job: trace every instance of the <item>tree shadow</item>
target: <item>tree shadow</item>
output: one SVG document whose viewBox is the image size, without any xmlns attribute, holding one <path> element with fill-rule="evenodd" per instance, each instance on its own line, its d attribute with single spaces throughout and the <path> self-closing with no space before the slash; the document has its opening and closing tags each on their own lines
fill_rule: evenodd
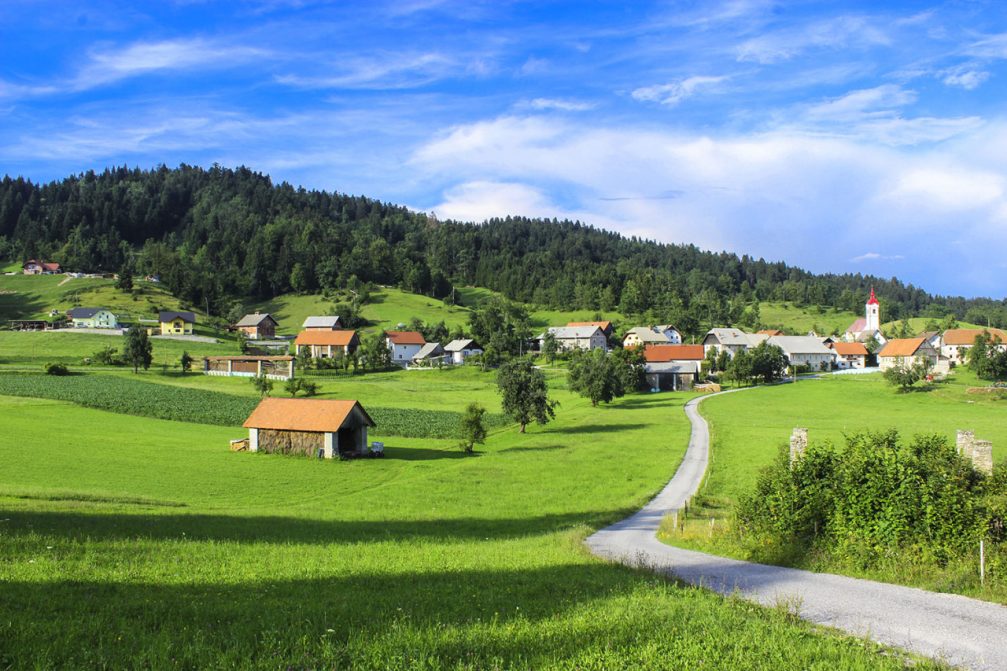
<svg viewBox="0 0 1007 671">
<path fill-rule="evenodd" d="M 0 323 L 4 323 L 9 320 L 30 319 L 45 310 L 45 306 L 41 299 L 37 296 L 20 292 L 12 293 L 6 293 L 0 292 Z"/>
<path fill-rule="evenodd" d="M 540 433 L 561 435 L 578 434 L 615 433 L 643 428 L 650 426 L 650 424 L 644 423 L 621 423 L 619 424 L 584 424 L 562 428 L 557 428 L 545 429 Z"/>
<path fill-rule="evenodd" d="M 542 452 L 560 450 L 570 449 L 570 445 L 548 445 L 544 446 L 516 446 L 503 449 L 498 451 L 498 453 L 517 452 Z M 555 431 L 552 433 L 563 433 L 559 431 Z"/>
<path fill-rule="evenodd" d="M 455 449 L 439 449 L 386 446 L 384 450 L 386 458 L 413 461 L 420 461 L 450 459 L 462 459 L 475 457 L 479 456 L 479 453 L 474 453 L 468 454 L 459 448 Z"/>
</svg>

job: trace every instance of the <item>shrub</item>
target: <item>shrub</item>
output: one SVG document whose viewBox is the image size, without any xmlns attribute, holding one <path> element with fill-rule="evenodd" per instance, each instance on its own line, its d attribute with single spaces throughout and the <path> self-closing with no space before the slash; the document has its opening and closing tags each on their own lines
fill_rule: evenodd
<svg viewBox="0 0 1007 671">
<path fill-rule="evenodd" d="M 48 363 L 45 369 L 47 375 L 60 376 L 66 376 L 70 374 L 69 370 L 66 365 L 59 363 Z"/>
</svg>

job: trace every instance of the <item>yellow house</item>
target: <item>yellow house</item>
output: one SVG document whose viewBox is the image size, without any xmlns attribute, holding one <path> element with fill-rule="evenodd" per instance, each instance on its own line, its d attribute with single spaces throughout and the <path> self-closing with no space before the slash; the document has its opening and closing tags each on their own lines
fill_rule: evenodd
<svg viewBox="0 0 1007 671">
<path fill-rule="evenodd" d="M 159 313 L 158 318 L 160 325 L 160 335 L 192 335 L 195 322 L 195 314 L 191 312 L 164 311 Z"/>
</svg>

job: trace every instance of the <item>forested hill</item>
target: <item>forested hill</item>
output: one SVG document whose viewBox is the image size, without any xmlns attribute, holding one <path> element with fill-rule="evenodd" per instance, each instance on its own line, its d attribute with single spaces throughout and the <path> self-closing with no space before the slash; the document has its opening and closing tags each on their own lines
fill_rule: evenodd
<svg viewBox="0 0 1007 671">
<path fill-rule="evenodd" d="M 646 313 L 689 329 L 734 322 L 751 300 L 782 300 L 861 311 L 865 294 L 872 284 L 883 299 L 886 318 L 952 311 L 960 318 L 976 308 L 994 312 L 994 322 L 1003 317 L 1002 302 L 938 298 L 896 280 L 857 275 L 815 275 L 786 264 L 703 251 L 692 245 L 663 244 L 621 236 L 575 222 L 511 217 L 475 224 L 446 221 L 363 197 L 295 188 L 248 169 L 182 167 L 147 170 L 121 168 L 86 173 L 43 185 L 7 176 L 0 183 L 0 258 L 42 258 L 61 262 L 66 270 L 117 270 L 129 263 L 135 272 L 158 274 L 172 292 L 184 300 L 221 315 L 234 299 L 261 299 L 292 291 L 309 292 L 345 286 L 352 277 L 440 297 L 450 294 L 452 284 L 486 286 L 516 300 L 548 306 Z"/>
</svg>

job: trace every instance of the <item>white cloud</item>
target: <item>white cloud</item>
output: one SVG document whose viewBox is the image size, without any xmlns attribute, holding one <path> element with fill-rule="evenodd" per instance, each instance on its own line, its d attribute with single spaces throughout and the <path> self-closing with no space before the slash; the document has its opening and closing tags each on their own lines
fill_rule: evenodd
<svg viewBox="0 0 1007 671">
<path fill-rule="evenodd" d="M 916 99 L 915 92 L 903 89 L 897 85 L 887 84 L 872 88 L 853 91 L 835 99 L 814 105 L 808 109 L 808 116 L 814 120 L 848 121 L 852 119 L 858 120 L 867 117 L 893 116 L 893 110 L 913 103 Z"/>
<path fill-rule="evenodd" d="M 276 78 L 279 83 L 302 88 L 360 88 L 389 89 L 418 87 L 440 79 L 459 70 L 456 60 L 437 52 L 420 53 L 388 53 L 377 57 L 344 59 L 333 65 L 331 74 L 317 75 L 283 75 Z"/>
<path fill-rule="evenodd" d="M 961 87 L 966 90 L 973 90 L 977 88 L 989 78 L 990 73 L 972 66 L 958 66 L 960 67 L 945 70 L 941 73 L 942 81 L 945 85 Z"/>
<path fill-rule="evenodd" d="M 637 88 L 631 94 L 634 99 L 641 101 L 658 102 L 664 105 L 673 106 L 685 99 L 692 96 L 697 90 L 711 88 L 729 78 L 725 76 L 692 76 L 679 81 L 666 84 Z"/>
<path fill-rule="evenodd" d="M 800 25 L 794 28 L 765 33 L 742 42 L 736 49 L 737 60 L 743 62 L 754 62 L 762 64 L 769 64 L 790 60 L 804 52 L 813 49 L 867 48 L 873 46 L 890 44 L 890 40 L 886 33 L 862 17 L 850 16 L 841 16 L 833 19 Z"/>
<path fill-rule="evenodd" d="M 519 108 L 524 108 L 542 111 L 554 110 L 568 112 L 578 112 L 589 111 L 597 106 L 593 103 L 578 101 L 548 98 L 537 98 L 517 104 Z"/>
<path fill-rule="evenodd" d="M 902 260 L 906 257 L 900 254 L 890 255 L 885 255 L 875 252 L 868 252 L 852 258 L 849 261 L 853 263 L 858 263 L 866 261 L 889 260 Z"/>
</svg>

